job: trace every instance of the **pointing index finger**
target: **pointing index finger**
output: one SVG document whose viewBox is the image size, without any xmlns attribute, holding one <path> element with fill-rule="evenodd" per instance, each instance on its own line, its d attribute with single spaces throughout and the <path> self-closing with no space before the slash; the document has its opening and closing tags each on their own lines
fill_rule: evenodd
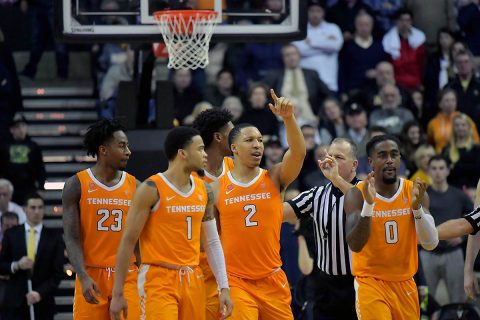
<svg viewBox="0 0 480 320">
<path fill-rule="evenodd" d="M 274 101 L 276 103 L 278 99 L 278 97 L 277 97 L 275 92 L 274 89 L 271 89 L 270 91 L 272 98 Z"/>
</svg>

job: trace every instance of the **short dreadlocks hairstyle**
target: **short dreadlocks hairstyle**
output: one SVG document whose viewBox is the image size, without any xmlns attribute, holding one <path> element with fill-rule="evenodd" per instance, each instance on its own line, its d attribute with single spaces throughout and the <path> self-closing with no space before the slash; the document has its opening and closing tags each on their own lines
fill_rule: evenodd
<svg viewBox="0 0 480 320">
<path fill-rule="evenodd" d="M 84 138 L 84 146 L 87 152 L 87 155 L 96 156 L 98 155 L 98 151 L 100 146 L 106 144 L 109 140 L 113 138 L 113 134 L 118 131 L 126 131 L 126 129 L 116 120 L 101 119 L 93 124 L 88 128 Z"/>
</svg>

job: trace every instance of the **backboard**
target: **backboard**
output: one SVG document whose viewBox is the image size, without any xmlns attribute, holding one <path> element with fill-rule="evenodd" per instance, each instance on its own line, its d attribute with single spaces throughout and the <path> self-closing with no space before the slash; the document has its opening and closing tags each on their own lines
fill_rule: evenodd
<svg viewBox="0 0 480 320">
<path fill-rule="evenodd" d="M 92 42 L 117 41 L 130 42 L 134 41 L 149 42 L 158 42 L 163 40 L 154 19 L 153 13 L 165 7 L 166 0 L 59 0 L 54 3 L 59 5 L 55 7 L 56 29 L 58 38 L 63 41 Z M 218 12 L 218 24 L 214 32 L 212 41 L 230 41 L 234 42 L 253 41 L 290 41 L 304 39 L 306 32 L 307 17 L 306 0 L 187 0 L 189 6 L 196 9 L 210 9 Z"/>
</svg>

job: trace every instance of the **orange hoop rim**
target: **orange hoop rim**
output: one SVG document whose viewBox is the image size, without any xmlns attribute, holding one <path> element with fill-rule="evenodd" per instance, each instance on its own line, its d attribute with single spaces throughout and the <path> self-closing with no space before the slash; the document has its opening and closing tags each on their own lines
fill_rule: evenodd
<svg viewBox="0 0 480 320">
<path fill-rule="evenodd" d="M 192 18 L 196 20 L 200 19 L 201 18 L 207 18 L 212 16 L 213 14 L 215 18 L 219 15 L 216 11 L 212 10 L 166 10 L 164 11 L 157 11 L 153 13 L 154 19 L 158 22 L 159 22 L 162 16 L 180 17 L 183 19 L 188 18 Z"/>
</svg>

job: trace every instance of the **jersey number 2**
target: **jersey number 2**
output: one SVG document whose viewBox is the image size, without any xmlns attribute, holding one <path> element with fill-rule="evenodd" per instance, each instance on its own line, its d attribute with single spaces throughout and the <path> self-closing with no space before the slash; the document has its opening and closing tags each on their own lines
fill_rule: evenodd
<svg viewBox="0 0 480 320">
<path fill-rule="evenodd" d="M 385 231 L 386 243 L 389 244 L 394 244 L 398 242 L 398 225 L 396 221 L 392 220 L 390 221 L 386 221 L 384 225 L 385 227 Z"/>
<path fill-rule="evenodd" d="M 123 214 L 122 210 L 118 209 L 114 209 L 110 212 L 109 210 L 105 209 L 100 209 L 96 214 L 101 216 L 97 223 L 97 230 L 100 231 L 107 231 L 111 230 L 112 231 L 117 232 L 121 231 L 122 227 L 122 218 Z M 114 218 L 115 223 L 108 226 L 103 225 L 104 222 L 108 219 L 111 214 Z"/>
<path fill-rule="evenodd" d="M 251 220 L 254 215 L 256 212 L 256 206 L 254 205 L 249 204 L 244 206 L 244 210 L 245 212 L 249 212 L 245 218 L 245 224 L 247 227 L 258 226 L 258 221 L 253 221 Z"/>
</svg>

